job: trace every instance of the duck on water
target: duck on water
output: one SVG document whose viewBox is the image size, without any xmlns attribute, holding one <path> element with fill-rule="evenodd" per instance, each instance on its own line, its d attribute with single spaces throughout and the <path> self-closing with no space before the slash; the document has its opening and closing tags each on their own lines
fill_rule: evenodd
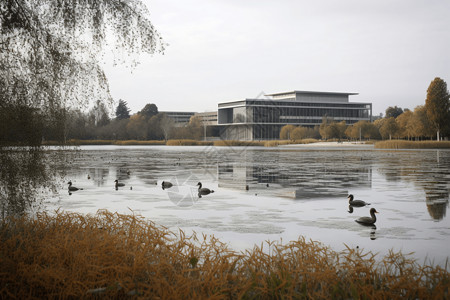
<svg viewBox="0 0 450 300">
<path fill-rule="evenodd" d="M 163 190 L 171 188 L 173 185 L 171 182 L 163 181 L 161 184 Z"/>
<path fill-rule="evenodd" d="M 368 203 L 362 200 L 354 200 L 354 197 L 351 193 L 348 197 L 349 201 L 349 205 L 351 206 L 358 207 L 362 207 L 368 205 L 370 205 L 370 203 Z"/>
<path fill-rule="evenodd" d="M 122 187 L 126 185 L 123 183 L 119 183 L 119 182 L 116 178 L 115 183 L 115 189 L 118 190 L 118 187 Z"/>
<path fill-rule="evenodd" d="M 198 182 L 197 186 L 199 186 L 198 189 L 198 195 L 200 199 L 202 195 L 207 195 L 211 193 L 215 193 L 213 192 L 215 191 L 208 188 L 202 188 L 202 183 L 200 182 Z"/>
<path fill-rule="evenodd" d="M 68 183 L 68 190 L 70 191 L 74 191 L 83 190 L 82 188 L 78 188 L 74 186 L 72 186 L 72 182 L 70 180 Z"/>
<path fill-rule="evenodd" d="M 361 217 L 355 220 L 358 223 L 364 225 L 374 225 L 377 219 L 376 218 L 375 213 L 378 213 L 375 208 L 371 208 L 370 211 L 370 213 L 371 217 L 366 217 L 368 216 L 362 217 Z"/>
</svg>

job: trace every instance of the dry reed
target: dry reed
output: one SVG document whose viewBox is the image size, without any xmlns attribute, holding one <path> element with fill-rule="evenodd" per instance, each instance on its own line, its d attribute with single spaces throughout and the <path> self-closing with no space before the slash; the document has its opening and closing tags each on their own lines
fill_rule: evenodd
<svg viewBox="0 0 450 300">
<path fill-rule="evenodd" d="M 394 140 L 387 140 L 385 141 L 376 142 L 374 147 L 380 149 L 450 149 L 450 141 L 416 141 Z"/>
<path fill-rule="evenodd" d="M 243 147 L 252 146 L 264 146 L 266 142 L 262 141 L 248 141 L 230 140 L 217 140 L 219 141 L 214 141 L 214 146 L 245 146 Z"/>
<path fill-rule="evenodd" d="M 392 252 L 379 262 L 373 254 L 349 248 L 339 254 L 319 243 L 300 238 L 285 245 L 278 243 L 270 242 L 242 253 L 232 251 L 214 237 L 192 235 L 187 237 L 181 229 L 177 234 L 135 215 L 128 215 L 99 211 L 95 216 L 58 212 L 53 215 L 43 213 L 32 219 L 26 217 L 3 220 L 0 226 L 0 298 L 32 299 L 53 298 L 112 298 L 117 299 L 134 297 L 148 299 L 285 299 L 329 299 L 333 298 L 346 299 L 444 299 L 449 297 L 449 271 L 438 266 L 421 266 L 399 253 Z"/>
<path fill-rule="evenodd" d="M 166 142 L 166 145 L 171 146 L 208 146 L 213 145 L 213 142 L 209 141 L 201 141 L 190 139 L 171 139 Z"/>
</svg>

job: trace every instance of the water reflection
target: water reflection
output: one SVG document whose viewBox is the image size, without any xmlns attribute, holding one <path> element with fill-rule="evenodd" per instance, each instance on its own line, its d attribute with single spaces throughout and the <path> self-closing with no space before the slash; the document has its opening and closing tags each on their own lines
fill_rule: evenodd
<svg viewBox="0 0 450 300">
<path fill-rule="evenodd" d="M 34 209 L 39 207 L 43 199 L 50 193 L 57 193 L 59 189 L 59 184 L 63 174 L 67 161 L 61 151 L 45 151 L 41 148 L 2 148 L 0 151 L 0 164 L 1 168 L 0 175 L 0 202 L 1 218 L 11 215 L 21 215 Z"/>
<path fill-rule="evenodd" d="M 265 151 L 264 153 L 256 151 L 245 151 L 238 161 L 231 163 L 218 163 L 218 177 L 219 187 L 232 188 L 240 190 L 247 190 L 258 189 L 273 186 L 284 189 L 290 189 L 283 196 L 299 199 L 325 198 L 346 198 L 349 193 L 349 189 L 354 187 L 363 188 L 370 188 L 372 181 L 372 170 L 371 161 L 361 165 L 362 158 L 354 153 L 347 153 L 341 154 L 337 157 L 331 153 L 324 152 L 319 158 L 314 152 L 303 151 L 297 155 L 284 151 Z"/>
<path fill-rule="evenodd" d="M 425 189 L 426 197 L 426 204 L 428 212 L 433 219 L 437 220 L 441 220 L 445 217 L 447 208 L 448 208 L 449 204 L 449 193 L 445 191 L 430 191 L 427 189 Z"/>
<path fill-rule="evenodd" d="M 425 201 L 429 215 L 436 220 L 442 220 L 445 216 L 449 203 L 450 177 L 450 157 L 447 152 L 440 150 L 436 151 L 412 151 L 394 152 L 384 156 L 380 160 L 379 173 L 384 175 L 388 181 L 395 181 L 402 180 L 411 182 L 415 185 L 423 189 L 425 194 Z M 433 152 L 436 152 L 435 156 Z"/>
</svg>

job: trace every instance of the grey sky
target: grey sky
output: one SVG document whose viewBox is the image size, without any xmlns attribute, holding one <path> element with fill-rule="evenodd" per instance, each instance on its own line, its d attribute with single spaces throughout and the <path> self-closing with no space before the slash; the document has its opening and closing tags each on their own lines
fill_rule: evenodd
<svg viewBox="0 0 450 300">
<path fill-rule="evenodd" d="M 450 0 L 381 0 L 255 1 L 221 0 L 211 1 L 189 0 L 182 1 L 160 0 L 144 0 L 150 10 L 152 22 L 169 45 L 163 55 L 143 56 L 140 64 L 131 74 L 128 68 L 106 68 L 114 100 L 125 99 L 134 113 L 149 103 L 155 103 L 161 111 L 209 111 L 217 109 L 217 103 L 255 97 L 261 94 L 297 90 L 356 92 L 360 95 L 349 97 L 352 102 L 373 102 L 373 114 L 383 113 L 388 106 L 398 106 L 411 109 L 424 104 L 427 87 L 435 77 L 441 77 L 450 85 Z"/>
</svg>

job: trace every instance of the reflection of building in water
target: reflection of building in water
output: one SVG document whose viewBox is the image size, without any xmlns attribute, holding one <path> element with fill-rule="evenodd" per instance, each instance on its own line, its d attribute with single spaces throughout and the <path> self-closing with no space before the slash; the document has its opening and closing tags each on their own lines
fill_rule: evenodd
<svg viewBox="0 0 450 300">
<path fill-rule="evenodd" d="M 427 209 L 431 217 L 436 220 L 441 220 L 445 217 L 446 213 L 446 210 L 449 204 L 449 193 L 441 190 L 442 191 L 429 191 L 425 190 L 426 194 L 426 201 Z"/>
<path fill-rule="evenodd" d="M 326 197 L 336 197 L 345 198 L 348 196 L 349 190 L 357 188 L 370 188 L 372 183 L 372 169 L 370 165 L 363 166 L 355 164 L 354 166 L 348 166 L 344 169 L 341 164 L 335 164 L 331 161 L 327 163 L 326 158 L 324 163 L 311 162 L 292 164 L 273 157 L 277 154 L 271 155 L 271 161 L 261 161 L 260 157 L 253 157 L 250 153 L 245 153 L 245 162 L 241 163 L 223 164 L 219 164 L 218 171 L 219 187 L 239 189 L 244 190 L 248 184 L 250 189 L 257 188 L 261 188 L 267 185 L 276 186 L 280 194 L 297 199 L 302 199 Z"/>
</svg>

